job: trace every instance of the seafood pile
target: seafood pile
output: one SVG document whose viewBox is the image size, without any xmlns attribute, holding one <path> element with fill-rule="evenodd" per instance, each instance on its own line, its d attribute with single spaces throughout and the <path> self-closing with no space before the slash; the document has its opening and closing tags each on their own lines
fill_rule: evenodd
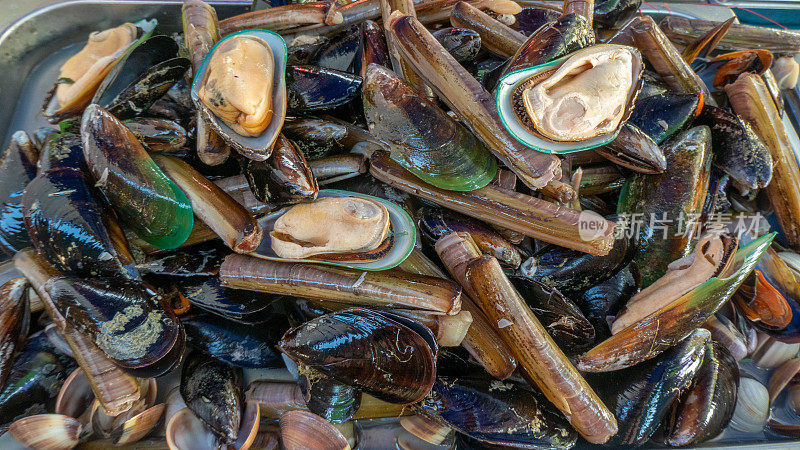
<svg viewBox="0 0 800 450">
<path fill-rule="evenodd" d="M 0 286 L 0 447 L 44 449 L 99 448 L 135 443 L 179 449 L 340 449 L 561 448 L 601 446 L 691 446 L 719 438 L 743 441 L 800 438 L 800 179 L 795 141 L 800 122 L 799 67 L 800 33 L 669 15 L 659 22 L 639 12 L 640 0 L 566 0 L 562 3 L 525 0 L 376 0 L 296 2 L 223 19 L 203 0 L 184 0 L 181 33 L 164 35 L 150 18 L 91 33 L 82 49 L 63 63 L 41 112 L 53 126 L 14 133 L 0 160 L 0 243 L 11 278 Z"/>
</svg>

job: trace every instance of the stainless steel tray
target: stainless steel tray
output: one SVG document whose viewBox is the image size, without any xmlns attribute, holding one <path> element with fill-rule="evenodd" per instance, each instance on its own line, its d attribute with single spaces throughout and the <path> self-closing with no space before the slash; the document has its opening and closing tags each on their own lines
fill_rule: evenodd
<svg viewBox="0 0 800 450">
<path fill-rule="evenodd" d="M 57 0 L 0 0 L 0 106 L 0 152 L 4 148 L 13 132 L 20 129 L 32 132 L 41 126 L 50 125 L 39 112 L 45 96 L 56 78 L 60 65 L 70 56 L 75 53 L 91 31 L 110 27 L 126 21 L 154 18 L 159 22 L 158 33 L 181 32 L 181 0 L 147 0 L 133 1 L 73 0 L 64 2 Z M 708 5 L 672 3 L 668 4 L 647 2 L 641 11 L 658 19 L 669 13 L 692 18 L 702 18 L 710 20 L 724 20 L 734 15 L 730 8 Z M 707 448 L 719 448 L 800 449 L 800 442 L 761 433 L 757 435 L 744 435 L 727 432 L 723 436 L 701 446 Z M 251 4 L 251 0 L 210 0 L 221 19 L 247 11 Z M 17 275 L 10 262 L 0 263 L 0 281 Z"/>
</svg>

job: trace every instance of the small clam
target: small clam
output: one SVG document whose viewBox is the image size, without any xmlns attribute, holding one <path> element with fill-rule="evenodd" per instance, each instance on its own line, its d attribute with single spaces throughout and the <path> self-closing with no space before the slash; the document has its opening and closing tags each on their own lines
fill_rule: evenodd
<svg viewBox="0 0 800 450">
<path fill-rule="evenodd" d="M 68 450 L 74 448 L 78 443 L 79 437 L 83 428 L 78 420 L 61 414 L 40 414 L 19 419 L 10 426 L 8 432 L 15 440 L 27 447 L 42 450 Z"/>
<path fill-rule="evenodd" d="M 287 450 L 349 450 L 351 447 L 344 435 L 334 426 L 315 414 L 305 411 L 289 411 L 282 414 L 280 420 L 281 439 L 283 447 Z"/>
<path fill-rule="evenodd" d="M 731 427 L 743 432 L 752 433 L 760 432 L 766 424 L 769 416 L 770 410 L 769 393 L 766 387 L 756 380 L 751 378 L 741 377 L 739 384 L 738 395 L 735 409 L 730 424 Z"/>
<path fill-rule="evenodd" d="M 800 66 L 793 56 L 782 56 L 774 60 L 771 69 L 779 87 L 782 89 L 793 89 L 796 87 L 798 80 L 798 76 L 800 73 Z"/>
<path fill-rule="evenodd" d="M 501 79 L 496 90 L 497 109 L 504 126 L 517 140 L 530 147 L 541 151 L 553 153 L 565 153 L 593 148 L 607 143 L 615 138 L 622 124 L 629 116 L 636 96 L 640 88 L 643 65 L 640 53 L 631 47 L 607 44 L 586 48 L 552 62 L 510 73 Z"/>
<path fill-rule="evenodd" d="M 214 46 L 196 72 L 191 93 L 192 99 L 204 119 L 228 144 L 248 158 L 260 161 L 266 160 L 271 155 L 271 150 L 285 119 L 287 105 L 285 75 L 287 53 L 286 44 L 278 34 L 263 30 L 247 30 L 226 36 Z"/>
</svg>

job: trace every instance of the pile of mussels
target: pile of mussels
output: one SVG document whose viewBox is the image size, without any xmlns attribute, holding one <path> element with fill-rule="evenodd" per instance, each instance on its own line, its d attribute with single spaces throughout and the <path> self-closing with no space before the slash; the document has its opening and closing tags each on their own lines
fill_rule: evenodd
<svg viewBox="0 0 800 450">
<path fill-rule="evenodd" d="M 668 16 L 659 23 L 638 12 L 640 0 L 567 0 L 563 4 L 530 0 L 377 0 L 297 2 L 220 20 L 203 0 L 186 0 L 182 6 L 183 34 L 159 35 L 156 21 L 146 20 L 92 33 L 83 48 L 63 64 L 41 112 L 56 126 L 14 133 L 0 163 L 0 246 L 9 256 L 0 302 L 0 447 L 41 449 L 100 448 L 137 442 L 186 450 L 213 448 L 364 449 L 524 448 L 590 446 L 693 445 L 722 436 L 751 441 L 800 436 L 800 172 L 789 138 L 800 117 L 797 83 L 800 33 Z"/>
</svg>

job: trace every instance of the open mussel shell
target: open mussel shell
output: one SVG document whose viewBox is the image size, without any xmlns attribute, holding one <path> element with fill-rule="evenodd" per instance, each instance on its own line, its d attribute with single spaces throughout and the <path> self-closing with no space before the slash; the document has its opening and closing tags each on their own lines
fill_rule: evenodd
<svg viewBox="0 0 800 450">
<path fill-rule="evenodd" d="M 143 20 L 135 23 L 139 37 L 126 48 L 117 52 L 113 55 L 114 59 L 111 63 L 107 65 L 90 80 L 82 91 L 75 95 L 65 104 L 61 105 L 55 94 L 56 93 L 57 83 L 53 88 L 46 98 L 42 110 L 43 115 L 47 117 L 50 122 L 55 123 L 65 118 L 79 114 L 82 109 L 90 102 L 92 98 L 98 91 L 100 86 L 111 71 L 131 50 L 135 48 L 151 36 L 152 32 L 158 23 L 155 19 L 152 20 Z"/>
<path fill-rule="evenodd" d="M 577 440 L 577 434 L 558 413 L 556 409 L 541 396 L 522 384 L 511 380 L 501 381 L 478 377 L 472 378 L 466 374 L 461 377 L 439 377 L 434 385 L 430 394 L 413 408 L 420 414 L 444 424 L 484 444 L 490 444 L 520 448 L 571 448 Z"/>
<path fill-rule="evenodd" d="M 498 114 L 506 130 L 519 142 L 535 150 L 543 152 L 561 154 L 590 149 L 606 144 L 615 139 L 625 121 L 629 117 L 642 82 L 643 63 L 641 55 L 637 50 L 629 47 L 610 44 L 602 44 L 583 49 L 553 61 L 536 66 L 511 72 L 502 77 L 498 83 L 495 93 Z M 537 82 L 547 79 L 565 63 L 573 58 L 579 58 L 586 52 L 624 50 L 630 50 L 632 58 L 632 83 L 624 107 L 624 111 L 618 125 L 612 131 L 589 138 L 573 141 L 556 141 L 542 135 L 531 120 L 523 103 L 523 93 L 526 88 L 534 86 Z"/>
<path fill-rule="evenodd" d="M 740 248 L 736 253 L 730 270 L 712 278 L 639 321 L 630 325 L 599 344 L 579 358 L 577 366 L 581 371 L 602 372 L 624 369 L 655 357 L 684 339 L 728 301 L 736 289 L 753 269 L 768 247 L 776 234 L 772 233 L 763 236 Z"/>
<path fill-rule="evenodd" d="M 262 161 L 269 158 L 274 144 L 282 128 L 287 110 L 286 70 L 287 52 L 287 45 L 281 36 L 271 31 L 255 29 L 230 34 L 215 44 L 195 73 L 191 91 L 191 98 L 206 123 L 224 139 L 226 143 L 246 157 L 253 160 Z M 252 36 L 266 42 L 271 49 L 274 60 L 274 68 L 272 94 L 272 103 L 273 113 L 270 123 L 264 131 L 257 136 L 246 136 L 240 135 L 212 112 L 199 97 L 199 91 L 205 79 L 205 72 L 214 53 L 221 44 L 237 36 Z"/>
<path fill-rule="evenodd" d="M 364 309 L 350 309 L 320 316 L 288 331 L 279 344 L 279 349 L 295 362 L 310 366 L 335 380 L 358 388 L 371 395 L 387 402 L 405 404 L 417 402 L 427 395 L 435 381 L 437 345 L 431 331 L 417 322 L 394 314 Z"/>
<path fill-rule="evenodd" d="M 48 281 L 44 287 L 56 307 L 69 323 L 88 336 L 117 365 L 137 376 L 157 376 L 170 370 L 180 361 L 185 341 L 183 329 L 177 318 L 170 312 L 165 311 L 140 283 L 119 279 L 97 279 L 89 280 L 65 277 L 55 277 Z"/>
<path fill-rule="evenodd" d="M 161 35 L 150 38 L 132 48 L 104 79 L 92 101 L 122 120 L 133 118 L 145 111 L 157 100 L 163 96 L 176 82 L 184 76 L 190 65 L 189 59 L 178 56 L 178 45 L 171 37 Z"/>
<path fill-rule="evenodd" d="M 318 259 L 313 256 L 303 259 L 281 258 L 272 250 L 270 234 L 279 218 L 290 209 L 284 208 L 267 215 L 258 220 L 264 232 L 263 241 L 251 255 L 259 258 L 276 261 L 299 262 L 310 262 L 373 271 L 385 270 L 395 267 L 408 257 L 416 244 L 416 228 L 412 219 L 404 209 L 389 201 L 376 197 L 355 192 L 336 190 L 320 190 L 317 198 L 336 197 L 354 197 L 372 200 L 381 203 L 389 211 L 390 230 L 389 247 L 379 259 L 368 261 L 339 261 Z"/>
</svg>

